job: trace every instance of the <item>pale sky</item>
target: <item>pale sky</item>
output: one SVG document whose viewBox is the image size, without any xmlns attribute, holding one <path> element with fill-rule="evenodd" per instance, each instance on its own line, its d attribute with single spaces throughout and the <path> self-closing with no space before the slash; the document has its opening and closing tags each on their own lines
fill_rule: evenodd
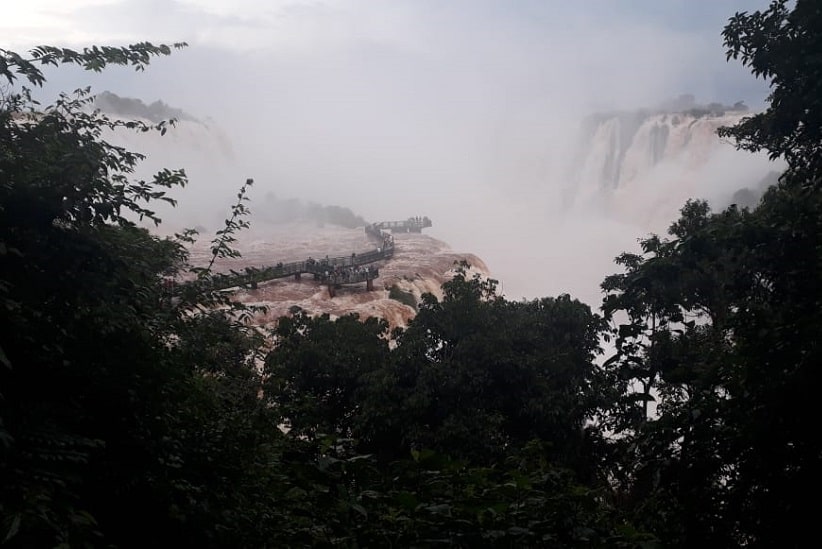
<svg viewBox="0 0 822 549">
<path fill-rule="evenodd" d="M 767 0 L 588 0 L 580 2 L 533 0 L 220 0 L 29 0 L 4 6 L 0 27 L 4 48 L 21 49 L 40 44 L 75 46 L 143 41 L 170 42 L 189 41 L 193 57 L 212 49 L 253 59 L 261 55 L 326 57 L 346 52 L 398 57 L 398 61 L 436 56 L 453 65 L 479 56 L 495 64 L 526 64 L 536 73 L 556 68 L 560 80 L 570 68 L 570 84 L 577 85 L 580 72 L 605 84 L 620 103 L 625 95 L 638 95 L 628 85 L 614 82 L 622 72 L 626 82 L 641 75 L 660 79 L 649 83 L 649 92 L 663 92 L 685 80 L 693 83 L 694 93 L 738 93 L 751 101 L 759 88 L 738 82 L 745 72 L 725 64 L 719 34 L 728 17 L 736 11 L 765 7 Z M 597 94 L 583 93 L 591 103 L 608 101 Z"/>
<path fill-rule="evenodd" d="M 239 49 L 276 46 L 310 41 L 322 34 L 328 41 L 367 36 L 373 39 L 393 41 L 412 37 L 414 24 L 447 11 L 473 12 L 489 25 L 502 20 L 528 20 L 547 29 L 573 26 L 581 22 L 605 24 L 612 27 L 629 25 L 713 35 L 732 12 L 761 8 L 767 5 L 767 1 L 737 0 L 588 0 L 581 2 L 538 0 L 519 0 L 496 2 L 478 0 L 450 2 L 418 0 L 376 0 L 182 0 L 28 0 L 4 6 L 4 17 L 0 25 L 7 46 L 16 47 L 39 43 L 85 44 L 94 42 L 152 40 L 187 40 L 197 44 L 216 44 Z"/>
<path fill-rule="evenodd" d="M 768 89 L 737 63 L 726 63 L 720 32 L 733 12 L 766 8 L 768 0 L 166 0 L 29 0 L 5 3 L 0 21 L 0 48 L 22 51 L 39 44 L 62 46 L 119 45 L 148 40 L 157 43 L 188 42 L 191 47 L 154 62 L 144 74 L 120 68 L 97 75 L 77 70 L 48 71 L 47 93 L 87 86 L 151 102 L 159 99 L 214 122 L 226 133 L 235 152 L 229 180 L 218 187 L 229 201 L 238 183 L 254 176 L 258 198 L 266 193 L 348 207 L 372 221 L 428 214 L 436 223 L 431 232 L 461 251 L 477 253 L 498 273 L 523 258 L 522 235 L 548 230 L 538 222 L 552 211 L 545 189 L 555 184 L 583 116 L 596 111 L 654 106 L 681 93 L 693 93 L 700 102 L 744 100 L 754 108 L 762 105 Z M 611 257 L 643 235 L 646 228 L 634 227 L 617 245 L 593 252 Z M 578 231 L 591 241 L 599 238 L 595 224 Z M 546 279 L 544 296 L 564 289 Z M 513 293 L 534 296 L 540 291 L 531 287 Z M 564 240 L 561 248 L 573 250 L 583 245 Z M 488 226 L 492 215 L 502 227 Z"/>
</svg>

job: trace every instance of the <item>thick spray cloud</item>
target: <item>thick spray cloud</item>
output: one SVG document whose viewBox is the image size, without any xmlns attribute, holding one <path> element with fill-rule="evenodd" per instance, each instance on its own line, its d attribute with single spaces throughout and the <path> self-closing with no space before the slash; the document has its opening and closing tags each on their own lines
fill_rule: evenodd
<svg viewBox="0 0 822 549">
<path fill-rule="evenodd" d="M 201 117 L 220 138 L 188 136 L 175 145 L 146 146 L 159 165 L 185 165 L 192 176 L 192 188 L 181 197 L 180 222 L 209 220 L 221 203 L 227 207 L 238 185 L 249 176 L 257 181 L 254 197 L 275 196 L 346 206 L 372 221 L 428 214 L 434 221 L 433 235 L 485 259 L 509 297 L 532 297 L 569 291 L 596 305 L 598 281 L 613 269 L 611 258 L 650 230 L 665 230 L 603 209 L 570 208 L 567 199 L 571 158 L 578 156 L 578 133 L 583 116 L 592 112 L 649 107 L 687 91 L 702 101 L 761 103 L 766 91 L 739 67 L 725 63 L 719 32 L 734 10 L 758 8 L 767 2 L 618 2 L 392 1 L 265 2 L 261 1 L 99 1 L 77 2 L 73 11 L 56 2 L 40 1 L 0 25 L 17 48 L 43 42 L 57 44 L 187 40 L 192 47 L 154 64 L 145 75 L 117 69 L 99 76 L 72 72 L 54 76 L 54 89 L 86 84 L 148 101 L 159 99 Z M 717 186 L 716 197 L 755 182 L 745 155 L 727 152 L 698 191 Z M 662 209 L 657 218 L 674 216 L 678 203 L 660 205 L 658 189 L 652 207 Z M 630 200 L 642 203 L 643 191 L 638 188 Z"/>
</svg>

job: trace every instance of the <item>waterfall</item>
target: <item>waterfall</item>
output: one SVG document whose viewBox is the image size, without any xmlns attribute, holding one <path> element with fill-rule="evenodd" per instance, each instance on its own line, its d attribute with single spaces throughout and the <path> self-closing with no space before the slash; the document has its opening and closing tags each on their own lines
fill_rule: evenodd
<svg viewBox="0 0 822 549">
<path fill-rule="evenodd" d="M 760 182 L 771 172 L 780 169 L 764 156 L 736 150 L 733 144 L 720 140 L 716 133 L 718 128 L 735 124 L 747 114 L 741 111 L 711 112 L 692 110 L 684 113 L 657 113 L 642 111 L 593 115 L 583 123 L 578 148 L 567 184 L 566 195 L 576 209 L 597 208 L 602 214 L 633 222 L 643 230 L 654 231 L 664 230 L 663 224 L 673 220 L 682 204 L 689 198 L 707 199 L 716 208 L 725 207 L 743 188 L 761 194 Z"/>
</svg>

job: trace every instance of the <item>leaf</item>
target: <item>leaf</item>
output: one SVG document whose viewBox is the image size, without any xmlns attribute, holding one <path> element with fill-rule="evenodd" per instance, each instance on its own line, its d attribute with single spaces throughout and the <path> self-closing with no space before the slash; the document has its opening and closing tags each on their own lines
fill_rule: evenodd
<svg viewBox="0 0 822 549">
<path fill-rule="evenodd" d="M 368 514 L 366 510 L 362 505 L 354 503 L 350 507 L 360 514 L 362 517 L 367 518 Z"/>
<path fill-rule="evenodd" d="M 5 543 L 12 539 L 18 532 L 21 524 L 21 515 L 19 514 L 15 514 L 12 520 L 3 542 Z"/>
<path fill-rule="evenodd" d="M 404 491 L 397 494 L 394 499 L 399 505 L 409 511 L 414 511 L 417 507 L 419 503 L 415 495 L 406 491 Z"/>
<path fill-rule="evenodd" d="M 441 515 L 445 515 L 450 516 L 452 508 L 451 504 L 442 503 L 444 504 L 439 504 L 429 505 L 424 507 L 426 510 L 434 514 Z"/>
<path fill-rule="evenodd" d="M 287 491 L 285 495 L 286 499 L 296 500 L 299 499 L 305 499 L 306 495 L 307 495 L 307 491 L 299 487 L 293 487 Z"/>
</svg>

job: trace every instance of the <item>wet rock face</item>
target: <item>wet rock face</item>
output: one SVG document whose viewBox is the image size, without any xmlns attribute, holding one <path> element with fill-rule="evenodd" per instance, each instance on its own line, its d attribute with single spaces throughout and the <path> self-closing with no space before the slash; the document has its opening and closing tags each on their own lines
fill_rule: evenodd
<svg viewBox="0 0 822 549">
<path fill-rule="evenodd" d="M 736 201 L 733 193 L 779 168 L 764 155 L 737 150 L 733 144 L 717 137 L 718 128 L 737 124 L 747 113 L 741 110 L 725 111 L 723 106 L 711 104 L 703 108 L 693 108 L 676 113 L 641 111 L 590 116 L 583 125 L 578 150 L 566 183 L 568 200 L 580 211 L 600 210 L 617 220 L 638 225 L 644 230 L 660 232 L 665 230 L 670 220 L 678 217 L 679 208 L 689 199 L 706 199 L 717 209 Z"/>
<path fill-rule="evenodd" d="M 374 282 L 374 291 L 367 291 L 365 282 L 336 288 L 334 298 L 330 297 L 328 288 L 308 275 L 303 275 L 300 280 L 284 278 L 260 284 L 256 289 L 240 289 L 234 297 L 242 303 L 268 306 L 268 313 L 257 318 L 260 326 L 270 326 L 296 305 L 312 314 L 328 314 L 334 317 L 357 312 L 361 318 L 378 317 L 386 319 L 391 327 L 404 326 L 415 314 L 415 309 L 397 299 L 401 294 L 410 295 L 418 302 L 422 293 L 429 292 L 441 297 L 441 284 L 450 278 L 455 262 L 466 260 L 476 272 L 486 276 L 490 275 L 484 262 L 472 254 L 454 252 L 447 244 L 424 234 L 394 234 L 395 252 L 391 260 L 376 262 L 380 275 Z M 252 229 L 240 235 L 237 247 L 242 253 L 242 258 L 216 261 L 215 268 L 218 272 L 238 271 L 248 267 L 262 267 L 284 262 L 344 256 L 374 250 L 379 244 L 367 236 L 363 228 L 351 229 L 329 226 L 319 227 L 308 224 L 272 225 L 265 227 L 253 224 Z M 205 238 L 190 250 L 193 265 L 206 265 L 210 259 L 209 241 Z"/>
</svg>

